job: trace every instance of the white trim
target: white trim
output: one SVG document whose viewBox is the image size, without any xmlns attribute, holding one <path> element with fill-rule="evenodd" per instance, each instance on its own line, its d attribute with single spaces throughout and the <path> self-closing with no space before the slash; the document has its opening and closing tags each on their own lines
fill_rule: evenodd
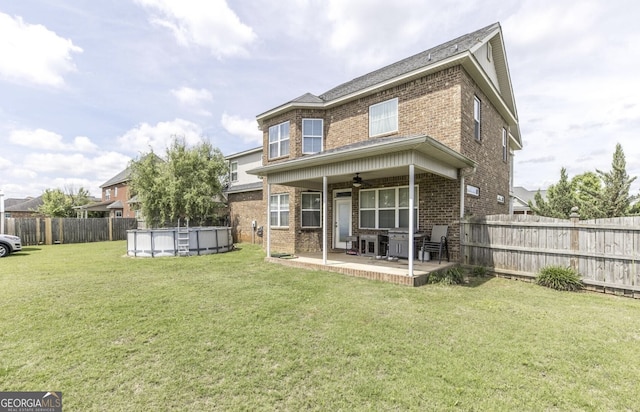
<svg viewBox="0 0 640 412">
<path fill-rule="evenodd" d="M 301 123 L 302 141 L 302 154 L 313 154 L 321 152 L 324 150 L 324 119 L 320 118 L 303 118 Z M 321 121 L 321 133 L 319 136 L 313 135 L 305 135 L 304 130 L 305 132 L 305 126 L 304 128 L 305 121 Z M 320 147 L 318 151 L 314 151 L 308 152 L 304 151 L 305 143 L 305 138 L 320 138 Z"/>
<path fill-rule="evenodd" d="M 327 266 L 328 251 L 328 247 L 327 243 L 328 239 L 328 229 L 327 227 L 328 219 L 327 215 L 328 211 L 328 184 L 327 177 L 323 175 L 322 207 L 323 211 L 322 222 L 323 227 L 322 232 L 322 242 L 323 260 L 323 264 Z"/>
</svg>

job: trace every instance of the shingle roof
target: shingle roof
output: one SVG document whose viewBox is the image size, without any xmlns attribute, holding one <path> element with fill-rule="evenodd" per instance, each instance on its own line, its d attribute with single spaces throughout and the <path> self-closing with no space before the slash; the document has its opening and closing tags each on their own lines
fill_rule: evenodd
<svg viewBox="0 0 640 412">
<path fill-rule="evenodd" d="M 115 185 L 119 183 L 125 182 L 129 180 L 130 172 L 131 172 L 129 167 L 126 168 L 98 187 L 102 188 Z"/>
<path fill-rule="evenodd" d="M 43 204 L 42 196 L 38 196 L 38 197 L 24 200 L 25 201 L 14 204 L 10 206 L 5 207 L 5 212 L 29 212 L 34 211 Z"/>
<path fill-rule="evenodd" d="M 318 96 L 324 101 L 329 101 L 353 93 L 421 68 L 429 66 L 453 56 L 467 51 L 480 40 L 484 38 L 500 27 L 498 22 L 490 25 L 447 42 L 367 74 L 340 85 Z"/>
</svg>

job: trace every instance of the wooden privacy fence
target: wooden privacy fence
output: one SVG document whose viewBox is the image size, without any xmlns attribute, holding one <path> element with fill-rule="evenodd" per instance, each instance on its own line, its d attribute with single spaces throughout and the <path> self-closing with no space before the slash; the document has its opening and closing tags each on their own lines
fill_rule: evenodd
<svg viewBox="0 0 640 412">
<path fill-rule="evenodd" d="M 552 265 L 570 267 L 578 271 L 588 289 L 640 297 L 640 216 L 590 220 L 581 220 L 574 218 L 567 220 L 528 215 L 496 215 L 479 218 L 471 218 L 461 223 L 461 237 L 462 259 L 464 264 L 489 268 L 498 274 L 513 275 L 532 278 L 544 267 Z"/>
<path fill-rule="evenodd" d="M 23 245 L 51 244 L 62 243 L 82 243 L 115 240 L 126 240 L 127 236 L 126 231 L 137 228 L 137 220 L 133 218 L 91 218 L 87 219 L 69 218 L 8 218 L 5 225 L 6 233 L 20 237 Z"/>
</svg>

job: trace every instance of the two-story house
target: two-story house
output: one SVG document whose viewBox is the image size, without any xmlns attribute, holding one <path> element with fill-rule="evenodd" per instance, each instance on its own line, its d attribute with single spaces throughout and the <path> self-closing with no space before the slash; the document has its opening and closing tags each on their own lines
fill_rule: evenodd
<svg viewBox="0 0 640 412">
<path fill-rule="evenodd" d="M 411 244 L 421 234 L 429 234 L 433 224 L 447 224 L 452 260 L 460 257 L 460 220 L 467 216 L 509 213 L 512 182 L 512 153 L 522 148 L 518 119 L 501 26 L 495 23 L 340 85 L 318 96 L 308 93 L 258 115 L 257 120 L 263 134 L 262 166 L 248 171 L 263 178 L 262 217 L 270 223 L 265 226 L 265 247 L 268 252 L 323 252 L 325 261 L 327 250 L 344 249 L 350 235 L 383 234 L 395 228 L 406 228 Z M 411 262 L 416 253 L 412 248 L 407 255 Z"/>
<path fill-rule="evenodd" d="M 230 155 L 225 157 L 229 167 L 229 184 L 224 192 L 226 197 L 229 211 L 229 224 L 232 230 L 234 242 L 262 243 L 263 228 L 266 222 L 265 217 L 263 199 L 263 184 L 261 179 L 255 175 L 248 174 L 247 171 L 262 166 L 263 147 L 259 147 Z"/>
</svg>

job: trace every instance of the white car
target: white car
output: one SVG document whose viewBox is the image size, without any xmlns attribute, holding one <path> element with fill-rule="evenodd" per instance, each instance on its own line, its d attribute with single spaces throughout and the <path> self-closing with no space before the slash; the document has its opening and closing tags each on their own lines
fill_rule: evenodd
<svg viewBox="0 0 640 412">
<path fill-rule="evenodd" d="M 22 250 L 21 241 L 20 237 L 2 234 L 0 234 L 0 258 L 7 256 L 11 253 L 17 252 Z"/>
</svg>

